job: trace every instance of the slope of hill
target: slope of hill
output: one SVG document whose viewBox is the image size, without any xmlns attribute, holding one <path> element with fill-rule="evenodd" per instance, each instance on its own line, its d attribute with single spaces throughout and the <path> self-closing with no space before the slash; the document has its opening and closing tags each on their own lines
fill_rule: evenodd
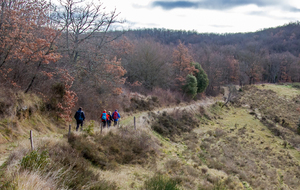
<svg viewBox="0 0 300 190">
<path fill-rule="evenodd" d="M 29 140 L 15 142 L 14 149 L 7 160 L 1 167 L 0 173 L 1 177 L 0 184 L 1 189 L 146 189 L 217 189 L 300 189 L 300 168 L 299 137 L 297 130 L 299 115 L 298 109 L 300 90 L 282 85 L 278 86 L 266 85 L 243 87 L 229 106 L 224 106 L 220 98 L 208 99 L 188 105 L 181 105 L 177 107 L 158 109 L 152 112 L 144 112 L 136 113 L 137 121 L 137 130 L 133 130 L 133 116 L 128 116 L 122 120 L 120 128 L 113 127 L 105 129 L 101 135 L 96 122 L 87 123 L 83 132 L 73 133 L 68 137 L 58 131 L 54 132 L 57 136 L 47 137 L 40 136 L 35 139 L 37 151 L 30 152 Z M 1 144 L 9 148 L 8 144 Z"/>
</svg>

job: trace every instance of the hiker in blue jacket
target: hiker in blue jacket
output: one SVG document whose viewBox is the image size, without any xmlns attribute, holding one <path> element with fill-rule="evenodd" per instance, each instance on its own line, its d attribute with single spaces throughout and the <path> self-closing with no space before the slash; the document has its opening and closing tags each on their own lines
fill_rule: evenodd
<svg viewBox="0 0 300 190">
<path fill-rule="evenodd" d="M 80 123 L 81 125 L 81 131 L 83 126 L 83 121 L 85 120 L 85 116 L 84 111 L 83 113 L 81 106 L 75 114 L 74 117 L 76 120 L 77 124 L 76 131 L 78 131 L 79 127 Z"/>
<path fill-rule="evenodd" d="M 115 110 L 112 115 L 112 117 L 114 121 L 114 126 L 116 126 L 118 122 L 119 118 L 121 118 L 120 115 L 117 110 Z"/>
<path fill-rule="evenodd" d="M 104 110 L 100 117 L 103 124 L 103 127 L 106 127 L 106 124 L 109 118 L 108 113 L 107 115 L 106 110 Z"/>
</svg>

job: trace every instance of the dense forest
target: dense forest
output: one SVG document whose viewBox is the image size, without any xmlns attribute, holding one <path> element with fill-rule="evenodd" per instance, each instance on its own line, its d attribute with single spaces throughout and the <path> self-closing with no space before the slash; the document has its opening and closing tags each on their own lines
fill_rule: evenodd
<svg viewBox="0 0 300 190">
<path fill-rule="evenodd" d="M 106 108 L 115 109 L 123 109 L 124 98 L 131 92 L 160 95 L 171 94 L 174 100 L 184 100 L 201 98 L 204 94 L 209 95 L 217 95 L 221 85 L 237 84 L 243 85 L 266 82 L 271 83 L 300 81 L 300 64 L 299 60 L 300 26 L 298 22 L 250 33 L 224 34 L 201 34 L 194 31 L 183 31 L 163 29 L 149 29 L 122 31 L 112 31 L 113 25 L 122 25 L 123 21 L 119 17 L 117 10 L 107 13 L 102 4 L 76 2 L 72 0 L 63 0 L 60 5 L 50 5 L 45 1 L 25 0 L 5 1 L 1 0 L 0 29 L 0 58 L 1 86 L 21 90 L 27 93 L 33 92 L 41 95 L 47 103 L 46 109 L 55 111 L 62 118 L 70 121 L 70 114 L 75 105 L 83 106 L 88 113 L 93 112 L 95 116 L 100 115 L 102 109 Z"/>
</svg>

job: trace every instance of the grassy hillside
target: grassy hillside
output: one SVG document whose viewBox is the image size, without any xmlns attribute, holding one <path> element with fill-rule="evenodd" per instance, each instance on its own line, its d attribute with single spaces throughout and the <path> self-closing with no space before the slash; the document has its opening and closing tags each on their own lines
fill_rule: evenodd
<svg viewBox="0 0 300 190">
<path fill-rule="evenodd" d="M 133 115 L 123 118 L 120 128 L 113 127 L 105 130 L 100 134 L 98 123 L 92 122 L 87 123 L 83 132 L 72 133 L 68 138 L 66 131 L 48 124 L 56 124 L 50 117 L 39 111 L 26 119 L 9 117 L 4 117 L 1 121 L 6 119 L 14 122 L 21 126 L 27 120 L 25 125 L 19 128 L 26 130 L 36 125 L 29 124 L 34 121 L 45 124 L 36 138 L 36 151 L 30 152 L 29 140 L 25 139 L 25 133 L 15 128 L 11 133 L 24 135 L 24 137 L 9 136 L 5 131 L 5 123 L 1 124 L 1 133 L 6 141 L 1 141 L 1 146 L 11 153 L 1 168 L 0 173 L 1 177 L 0 184 L 1 189 L 198 189 L 300 189 L 300 161 L 299 144 L 300 140 L 297 129 L 299 120 L 300 90 L 289 85 L 261 85 L 242 88 L 230 104 L 223 107 L 223 102 L 216 99 L 205 100 L 188 105 L 182 105 L 172 108 L 163 108 L 150 112 L 140 112 L 135 114 L 137 125 L 137 130 L 133 130 Z M 52 135 L 47 136 L 50 130 Z"/>
</svg>

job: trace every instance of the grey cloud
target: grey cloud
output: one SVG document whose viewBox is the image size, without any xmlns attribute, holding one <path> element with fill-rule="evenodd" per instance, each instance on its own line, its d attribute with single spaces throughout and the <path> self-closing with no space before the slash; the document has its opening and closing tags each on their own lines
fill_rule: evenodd
<svg viewBox="0 0 300 190">
<path fill-rule="evenodd" d="M 210 25 L 211 27 L 218 28 L 230 28 L 234 26 L 229 25 Z"/>
<path fill-rule="evenodd" d="M 300 12 L 300 9 L 294 7 L 290 7 L 289 9 L 288 7 L 289 11 L 294 12 Z"/>
<path fill-rule="evenodd" d="M 259 16 L 264 16 L 269 15 L 264 11 L 253 11 L 246 14 Z"/>
<path fill-rule="evenodd" d="M 172 2 L 166 1 L 154 1 L 152 4 L 153 7 L 162 7 L 164 9 L 168 10 L 176 8 L 198 8 L 198 3 L 186 1 L 176 1 Z"/>
<path fill-rule="evenodd" d="M 141 25 L 145 25 L 151 27 L 159 27 L 159 25 L 155 23 L 146 23 L 136 22 L 130 21 L 126 21 L 126 23 L 132 27 L 136 27 Z"/>
<path fill-rule="evenodd" d="M 254 11 L 247 14 L 251 15 L 260 16 L 267 17 L 279 20 L 286 20 L 287 22 L 289 21 L 298 20 L 298 18 L 294 17 L 287 17 L 283 15 L 280 15 L 280 14 L 276 16 L 272 15 L 271 16 L 268 12 L 262 11 Z M 290 9 L 286 8 L 286 10 L 290 10 L 291 11 Z M 299 9 L 298 11 L 300 11 Z"/>
<path fill-rule="evenodd" d="M 177 8 L 201 8 L 205 9 L 222 10 L 229 9 L 240 6 L 254 4 L 260 7 L 274 5 L 278 5 L 282 3 L 282 1 L 278 0 L 212 0 L 192 1 L 173 1 L 164 0 L 160 1 L 153 1 L 151 5 L 153 6 L 151 7 L 160 7 L 166 10 L 169 10 Z"/>
</svg>

